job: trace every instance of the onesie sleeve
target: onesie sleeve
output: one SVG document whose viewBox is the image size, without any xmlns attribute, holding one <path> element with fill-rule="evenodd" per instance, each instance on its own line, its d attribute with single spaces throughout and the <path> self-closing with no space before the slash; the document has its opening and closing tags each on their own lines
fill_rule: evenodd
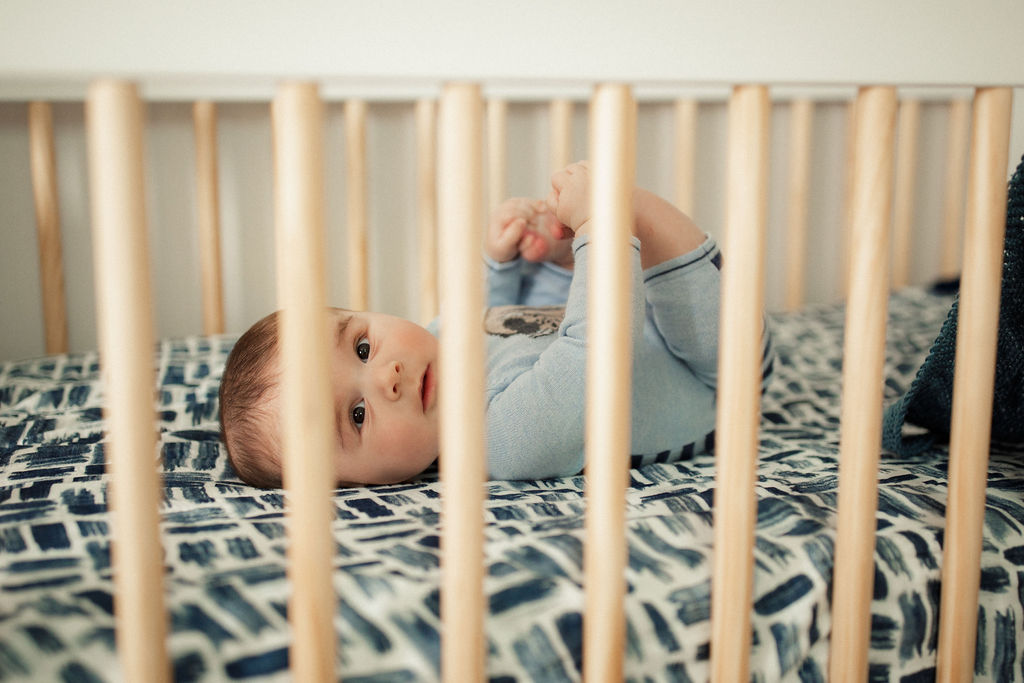
<svg viewBox="0 0 1024 683">
<path fill-rule="evenodd" d="M 588 268 L 588 238 L 582 237 L 574 242 L 575 268 L 566 302 L 565 315 L 553 341 L 535 358 L 524 359 L 523 371 L 500 380 L 488 389 L 487 400 L 488 457 L 491 477 L 502 479 L 535 479 L 578 474 L 583 468 L 584 392 L 587 326 L 586 313 L 586 288 Z M 633 277 L 633 293 L 631 301 L 633 338 L 638 340 L 643 323 L 643 293 L 640 281 L 639 243 L 634 238 L 631 245 Z"/>
<path fill-rule="evenodd" d="M 567 300 L 571 282 L 573 277 L 573 271 L 547 262 L 533 263 L 518 259 L 506 262 L 497 262 L 484 255 L 487 284 L 486 290 L 488 306 L 518 305 L 541 306 L 564 305 Z"/>
<path fill-rule="evenodd" d="M 486 306 L 517 305 L 522 280 L 521 260 L 517 259 L 506 262 L 497 262 L 484 254 L 486 281 Z"/>
<path fill-rule="evenodd" d="M 528 306 L 563 306 L 567 301 L 573 277 L 573 270 L 563 268 L 548 262 L 527 264 L 520 292 L 520 299 L 517 303 Z"/>
</svg>

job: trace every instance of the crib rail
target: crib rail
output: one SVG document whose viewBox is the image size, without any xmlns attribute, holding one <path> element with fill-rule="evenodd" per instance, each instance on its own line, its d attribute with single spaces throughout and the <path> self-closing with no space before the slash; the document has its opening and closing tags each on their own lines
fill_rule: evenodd
<svg viewBox="0 0 1024 683">
<path fill-rule="evenodd" d="M 289 83 L 282 85 L 274 101 L 274 151 L 276 167 L 275 221 L 277 226 L 278 268 L 278 291 L 282 309 L 281 332 L 281 405 L 283 477 L 288 498 L 289 520 L 288 573 L 292 588 L 288 617 L 293 628 L 292 669 L 297 680 L 329 680 L 335 669 L 333 618 L 335 602 L 331 577 L 333 545 L 330 541 L 330 523 L 334 515 L 330 495 L 334 478 L 330 464 L 333 452 L 333 397 L 326 367 L 329 362 L 324 253 L 323 106 L 314 83 Z"/>
<path fill-rule="evenodd" d="M 345 118 L 345 126 L 338 127 L 346 152 L 343 163 L 329 164 L 327 182 L 344 185 L 338 201 L 329 193 L 329 223 L 352 225 L 341 240 L 346 276 L 333 284 L 332 299 L 354 308 L 364 308 L 372 295 L 403 316 L 427 322 L 437 313 L 435 222 L 436 164 L 430 160 L 436 122 L 415 123 L 417 201 L 400 210 L 370 199 L 368 180 L 374 180 L 374 197 L 382 192 L 380 173 L 407 173 L 400 158 L 378 163 L 362 145 L 381 146 L 376 104 L 394 111 L 393 105 L 358 99 L 327 110 L 331 117 Z M 273 305 L 270 287 L 240 288 L 238 283 L 261 277 L 261 266 L 274 267 L 266 251 L 238 253 L 254 238 L 272 243 L 271 207 L 268 179 L 252 168 L 241 182 L 234 177 L 240 120 L 229 102 L 226 121 L 208 99 L 194 105 L 196 237 L 160 237 L 162 244 L 172 240 L 183 255 L 196 246 L 198 267 L 176 253 L 153 270 L 158 283 L 157 320 L 163 336 L 189 334 L 199 327 L 167 294 L 172 274 L 202 285 L 202 329 L 210 334 L 226 329 L 226 307 L 234 326 Z M 822 138 L 847 124 L 832 90 L 814 96 L 773 89 L 773 118 L 789 119 L 788 129 L 774 126 L 775 154 L 789 161 L 772 169 L 766 298 L 769 308 L 792 310 L 845 296 L 849 285 L 848 244 L 832 250 L 833 237 L 819 230 L 807 235 L 807 224 L 832 225 L 838 205 L 852 193 L 852 173 L 844 192 L 830 190 L 829 176 L 843 173 L 831 165 L 844 163 L 842 147 Z M 947 91 L 939 101 L 917 88 L 901 91 L 893 228 L 892 288 L 899 289 L 939 275 L 931 262 L 946 261 L 946 275 L 958 268 L 960 229 L 962 222 L 967 161 L 954 148 L 966 147 L 969 128 L 956 112 L 963 107 L 961 90 Z M 74 247 L 84 217 L 77 206 L 85 187 L 76 187 L 73 159 L 62 164 L 63 196 L 57 196 L 56 163 L 50 164 L 45 149 L 75 150 L 74 107 L 59 105 L 63 120 L 56 139 L 51 126 L 30 125 L 34 152 L 32 192 L 36 195 L 43 327 L 51 351 L 74 350 L 93 347 L 92 331 L 83 316 L 83 269 L 73 263 L 68 271 L 71 320 L 64 296 L 61 238 Z M 715 157 L 724 129 L 724 103 L 718 96 L 697 100 L 689 94 L 679 99 L 637 99 L 641 117 L 640 142 L 648 144 L 652 131 L 674 137 L 674 148 L 658 149 L 655 163 L 645 148 L 643 184 L 654 182 L 702 225 L 722 225 L 721 181 Z M 524 183 L 523 170 L 542 176 L 546 171 L 527 167 L 521 152 L 508 156 L 508 102 L 492 87 L 483 91 L 488 112 L 485 174 L 489 207 L 506 197 L 510 167 L 517 185 Z M 414 266 L 386 285 L 367 285 L 384 254 L 378 230 L 367 235 L 371 223 L 386 219 L 385 233 L 394 220 L 420 224 L 415 253 L 402 255 Z M 583 156 L 579 134 L 565 129 L 563 104 L 549 106 L 551 147 L 565 147 L 555 136 L 572 137 L 577 154 Z M 513 102 L 517 137 L 524 132 L 523 125 L 542 111 L 536 103 Z M 225 232 L 221 237 L 220 181 L 230 196 L 256 191 L 242 212 L 233 199 L 224 210 Z M 167 235 L 163 221 L 171 217 L 177 227 L 189 216 L 174 217 L 165 200 L 156 202 L 154 234 Z M 31 343 L 33 332 L 23 331 L 5 341 L 14 351 Z M 165 137 L 155 138 L 155 165 L 168 164 Z M 410 120 L 420 120 L 435 104 L 433 97 L 420 99 Z M 61 203 L 69 207 L 69 232 L 60 238 Z M 221 171 L 217 146 L 226 147 L 228 174 Z M 29 112 L 52 111 L 50 104 L 34 102 Z M 941 241 L 923 226 L 942 224 Z M 166 131 L 170 120 L 161 112 L 156 126 Z M 833 258 L 844 264 L 838 269 L 825 267 Z M 695 173 L 699 146 L 702 170 Z M 357 118 L 357 102 L 367 114 Z M 225 288 L 223 269 L 232 275 Z M 581 105 L 573 102 L 577 122 Z M 36 351 L 30 344 L 20 355 Z M 912 274 L 910 254 L 916 255 Z"/>
<path fill-rule="evenodd" d="M 166 680 L 168 675 L 155 474 L 150 461 L 127 456 L 155 451 L 152 410 L 151 332 L 141 162 L 141 111 L 131 84 L 102 80 L 89 91 L 89 131 L 102 355 L 107 383 L 117 542 L 115 549 L 119 651 L 126 680 Z M 280 295 L 283 308 L 285 479 L 288 488 L 293 672 L 301 680 L 333 678 L 336 666 L 331 567 L 328 391 L 321 368 L 326 364 L 323 271 L 322 103 L 315 84 L 282 84 L 273 106 Z M 418 104 L 420 206 L 432 215 L 434 178 L 440 177 L 438 200 L 441 311 L 445 328 L 441 385 L 465 390 L 442 392 L 443 572 L 443 678 L 476 681 L 484 676 L 483 506 L 483 349 L 476 321 L 482 305 L 477 247 L 482 224 L 483 106 L 479 85 L 447 85 L 440 102 L 436 176 L 433 103 Z M 723 273 L 713 593 L 712 667 L 716 681 L 748 678 L 760 382 L 759 336 L 763 306 L 764 221 L 770 91 L 760 85 L 735 87 L 730 100 L 728 212 Z M 894 89 L 869 87 L 858 92 L 850 213 L 852 233 L 842 418 L 839 529 L 832 625 L 832 679 L 864 680 L 867 668 L 881 390 L 897 103 Z M 628 194 L 635 173 L 635 104 L 628 86 L 607 84 L 594 91 L 590 155 L 594 164 L 594 272 L 599 272 L 588 314 L 597 333 L 587 362 L 600 364 L 610 384 L 588 396 L 585 675 L 594 679 L 620 679 L 624 646 L 624 476 L 622 454 L 628 451 L 628 407 L 610 401 L 628 394 L 628 340 L 612 333 L 626 329 L 623 277 L 629 266 L 613 259 L 629 222 Z M 986 467 L 990 419 L 1009 129 L 1010 90 L 981 87 L 975 95 L 954 415 L 939 660 L 940 680 L 959 680 L 971 674 Z M 813 108 L 804 104 L 794 120 L 796 159 L 804 158 Z M 790 173 L 796 198 L 805 194 L 806 167 L 798 160 Z M 690 130 L 693 104 L 681 104 L 681 129 Z M 359 139 L 361 109 L 353 104 L 351 136 Z M 681 167 L 688 168 L 692 137 L 680 144 Z M 500 125 L 502 109 L 488 106 L 489 124 Z M 565 133 L 564 104 L 552 118 Z M 426 217 L 422 234 L 432 234 L 433 217 Z M 501 149 L 492 149 L 491 163 L 501 164 Z M 901 130 L 914 131 L 912 110 Z"/>
<path fill-rule="evenodd" d="M 418 310 L 422 324 L 426 324 L 438 315 L 438 302 L 437 207 L 437 160 L 436 137 L 437 115 L 435 101 L 424 99 L 416 103 L 417 185 L 417 215 L 420 291 Z"/>
<path fill-rule="evenodd" d="M 896 107 L 895 91 L 890 88 L 865 88 L 858 94 L 851 222 L 851 270 L 845 334 L 839 474 L 838 530 L 833 585 L 844 589 L 833 591 L 833 633 L 836 637 L 830 664 L 831 680 L 863 681 L 867 676 L 867 659 L 874 564 L 874 534 L 877 503 L 877 472 L 881 438 L 882 394 L 889 250 L 889 216 L 892 191 L 894 126 Z"/>
<path fill-rule="evenodd" d="M 148 250 L 143 181 L 142 108 L 134 85 L 118 81 L 100 81 L 90 87 L 88 103 L 89 171 L 94 190 L 92 207 L 100 337 L 100 354 L 107 396 L 105 410 L 108 423 L 111 481 L 110 502 L 117 530 L 111 551 L 116 591 L 116 636 L 125 680 L 169 681 L 170 677 L 166 648 L 167 620 L 164 609 L 163 570 L 158 511 L 158 478 L 148 453 L 156 453 L 156 435 L 153 402 L 154 373 L 151 355 L 153 341 Z"/>
<path fill-rule="evenodd" d="M 910 281 L 909 273 L 911 249 L 911 232 L 913 220 L 913 198 L 915 194 L 917 169 L 917 154 L 920 122 L 920 102 L 916 100 L 906 100 L 899 105 L 897 136 L 896 175 L 894 193 L 893 230 L 893 251 L 892 286 L 897 289 L 907 286 Z"/>
<path fill-rule="evenodd" d="M 52 107 L 46 102 L 34 102 L 29 105 L 29 131 L 31 154 L 31 166 L 36 214 L 40 262 L 40 278 L 43 297 L 45 343 L 46 353 L 65 353 L 68 349 L 68 331 L 58 202 Z"/>
<path fill-rule="evenodd" d="M 753 586 L 753 554 L 756 501 L 754 493 L 760 407 L 761 364 L 761 339 L 763 320 L 763 262 L 767 180 L 769 115 L 768 92 L 764 86 L 737 86 L 730 103 L 728 164 L 727 211 L 723 257 L 721 317 L 716 433 L 716 485 L 714 515 L 714 566 L 712 578 L 712 677 L 719 681 L 749 679 L 750 611 Z"/>
<path fill-rule="evenodd" d="M 1004 176 L 1008 155 L 1008 143 L 1011 95 L 1006 89 L 981 89 L 975 97 L 963 273 L 961 286 L 950 446 L 950 477 L 943 565 L 938 672 L 939 681 L 968 680 L 973 675 L 981 549 L 994 378 L 1007 192 Z"/>
<path fill-rule="evenodd" d="M 440 112 L 439 172 L 442 179 L 438 200 L 440 232 L 438 250 L 445 262 L 440 270 L 441 313 L 445 328 L 445 342 L 440 345 L 438 386 L 460 388 L 439 391 L 441 465 L 444 496 L 442 511 L 443 538 L 441 610 L 447 634 L 442 643 L 441 676 L 455 680 L 480 680 L 484 678 L 483 514 L 484 451 L 484 345 L 479 329 L 479 314 L 485 304 L 480 286 L 482 267 L 477 250 L 482 238 L 482 158 L 480 146 L 482 131 L 482 101 L 478 85 L 451 85 L 443 93 Z"/>
<path fill-rule="evenodd" d="M 630 320 L 631 266 L 628 250 L 632 212 L 631 196 L 635 175 L 635 106 L 629 88 L 619 85 L 602 85 L 596 89 L 593 100 L 591 144 L 593 175 L 591 220 L 593 245 L 587 304 L 588 324 L 591 330 L 586 366 L 586 442 L 587 506 L 584 558 L 585 609 L 583 651 L 583 669 L 595 680 L 615 680 L 621 676 L 625 646 L 625 570 L 628 551 L 625 536 L 626 457 L 630 447 L 630 410 L 631 364 L 622 360 L 633 357 Z"/>
<path fill-rule="evenodd" d="M 209 101 L 197 101 L 193 107 L 193 114 L 196 145 L 196 179 L 202 286 L 203 324 L 204 335 L 224 333 L 223 279 L 221 267 L 220 214 L 217 144 L 217 121 L 215 104 Z"/>
</svg>

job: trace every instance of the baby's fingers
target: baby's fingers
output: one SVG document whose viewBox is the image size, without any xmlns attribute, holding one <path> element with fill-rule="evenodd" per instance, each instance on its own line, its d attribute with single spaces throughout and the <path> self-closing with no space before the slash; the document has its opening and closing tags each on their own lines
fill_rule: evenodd
<svg viewBox="0 0 1024 683">
<path fill-rule="evenodd" d="M 498 262 L 504 262 L 512 260 L 517 257 L 519 248 L 518 246 L 526 229 L 527 223 L 524 218 L 517 218 L 503 225 L 492 223 L 485 242 L 485 252 L 489 257 Z"/>
<path fill-rule="evenodd" d="M 528 261 L 535 262 L 545 261 L 550 251 L 547 241 L 532 231 L 526 233 L 519 246 L 519 252 L 522 258 Z"/>
<path fill-rule="evenodd" d="M 509 222 L 501 232 L 498 238 L 498 243 L 506 247 L 516 245 L 520 242 L 526 230 L 527 222 L 524 218 L 517 218 Z"/>
<path fill-rule="evenodd" d="M 547 208 L 546 216 L 543 220 L 547 221 L 547 227 L 551 235 L 555 239 L 571 239 L 574 235 L 573 230 L 559 219 L 558 214 L 559 193 L 553 188 L 550 192 L 546 200 Z"/>
</svg>

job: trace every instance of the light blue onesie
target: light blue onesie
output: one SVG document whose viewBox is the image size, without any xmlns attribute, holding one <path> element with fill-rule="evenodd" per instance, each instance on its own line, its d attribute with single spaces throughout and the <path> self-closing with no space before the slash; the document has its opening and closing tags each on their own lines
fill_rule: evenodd
<svg viewBox="0 0 1024 683">
<path fill-rule="evenodd" d="M 500 264 L 487 260 L 488 300 L 489 309 L 485 325 L 488 333 L 486 403 L 488 466 L 491 479 L 538 479 L 578 474 L 584 466 L 584 395 L 588 237 L 574 241 L 575 271 L 569 271 L 550 264 L 534 264 L 518 260 Z M 632 239 L 634 284 L 632 301 L 634 350 L 632 401 L 632 466 L 685 459 L 712 449 L 714 437 L 720 286 L 720 252 L 711 237 L 693 251 L 641 272 L 638 240 Z M 771 371 L 770 341 L 767 330 L 763 336 L 765 382 Z"/>
</svg>

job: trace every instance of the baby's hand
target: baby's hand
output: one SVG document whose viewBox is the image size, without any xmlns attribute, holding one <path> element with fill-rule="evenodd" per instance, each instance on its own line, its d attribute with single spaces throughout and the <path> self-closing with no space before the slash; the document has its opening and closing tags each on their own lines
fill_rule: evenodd
<svg viewBox="0 0 1024 683">
<path fill-rule="evenodd" d="M 542 202 L 525 198 L 512 198 L 504 201 L 493 212 L 486 235 L 484 248 L 486 255 L 498 263 L 513 260 L 519 256 L 522 243 L 528 234 L 528 227 L 535 221 L 537 214 L 546 210 Z"/>
<path fill-rule="evenodd" d="M 535 200 L 523 198 L 511 198 L 500 204 L 492 216 L 485 239 L 485 253 L 496 262 L 505 262 L 520 257 L 531 262 L 550 261 L 567 268 L 572 268 L 571 244 L 565 237 L 572 236 L 563 233 L 562 226 L 548 210 L 544 200 Z"/>
<path fill-rule="evenodd" d="M 551 180 L 552 188 L 547 198 L 547 207 L 568 232 L 574 234 L 585 234 L 590 217 L 590 181 L 589 166 L 587 162 L 576 162 L 553 174 Z"/>
</svg>

